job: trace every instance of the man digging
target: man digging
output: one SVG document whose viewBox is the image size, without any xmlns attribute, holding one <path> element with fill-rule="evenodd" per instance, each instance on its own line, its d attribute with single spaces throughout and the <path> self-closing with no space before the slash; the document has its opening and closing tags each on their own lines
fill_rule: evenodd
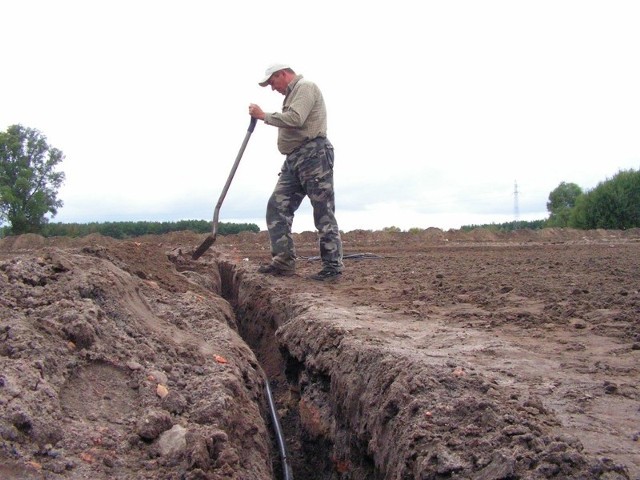
<svg viewBox="0 0 640 480">
<path fill-rule="evenodd" d="M 327 117 L 325 104 L 320 89 L 313 83 L 296 74 L 288 65 L 278 64 L 268 67 L 259 85 L 264 87 L 269 85 L 274 90 L 285 96 L 281 113 L 265 113 L 257 104 L 249 104 L 249 114 L 267 124 L 278 127 L 278 149 L 286 157 L 273 192 L 267 204 L 266 220 L 270 238 L 272 258 L 271 263 L 259 267 L 258 272 L 273 275 L 295 275 L 295 248 L 291 232 L 294 215 L 305 196 L 308 196 L 313 209 L 315 227 L 319 233 L 320 256 L 324 267 L 309 278 L 322 281 L 337 279 L 344 269 L 341 237 L 334 213 L 335 209 L 333 175 L 334 154 L 333 147 L 327 137 Z"/>
</svg>

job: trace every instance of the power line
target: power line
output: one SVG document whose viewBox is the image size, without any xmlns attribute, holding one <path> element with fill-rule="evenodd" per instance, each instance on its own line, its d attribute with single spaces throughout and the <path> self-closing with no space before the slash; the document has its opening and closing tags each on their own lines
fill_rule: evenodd
<svg viewBox="0 0 640 480">
<path fill-rule="evenodd" d="M 518 193 L 519 195 L 517 181 L 515 181 L 514 184 L 514 222 L 518 223 L 519 219 L 519 212 Z"/>
</svg>

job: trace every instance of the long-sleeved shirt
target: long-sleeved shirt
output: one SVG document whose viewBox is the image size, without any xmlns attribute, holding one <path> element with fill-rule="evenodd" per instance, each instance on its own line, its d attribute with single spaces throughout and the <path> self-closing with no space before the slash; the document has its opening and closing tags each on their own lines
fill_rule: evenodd
<svg viewBox="0 0 640 480">
<path fill-rule="evenodd" d="M 317 85 L 304 79 L 301 74 L 297 76 L 289 83 L 283 104 L 282 113 L 266 113 L 264 123 L 279 127 L 278 138 L 278 149 L 282 154 L 287 155 L 310 140 L 319 137 L 327 137 L 327 117 L 326 108 L 322 94 Z"/>
</svg>

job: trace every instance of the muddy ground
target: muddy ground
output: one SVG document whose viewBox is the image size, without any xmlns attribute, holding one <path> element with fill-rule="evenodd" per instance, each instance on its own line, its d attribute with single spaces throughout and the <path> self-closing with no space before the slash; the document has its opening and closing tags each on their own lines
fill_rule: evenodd
<svg viewBox="0 0 640 480">
<path fill-rule="evenodd" d="M 430 230 L 408 233 L 354 231 L 344 234 L 346 271 L 337 282 L 317 283 L 304 277 L 320 268 L 314 232 L 295 235 L 299 257 L 297 277 L 266 278 L 255 272 L 258 264 L 270 258 L 266 233 L 219 237 L 213 247 L 196 262 L 189 255 L 206 237 L 188 232 L 118 241 L 98 236 L 75 239 L 47 239 L 31 235 L 0 239 L 0 479 L 286 479 L 283 465 L 289 465 L 295 479 L 640 479 L 640 231 L 520 231 L 501 235 L 480 229 L 470 232 Z M 264 388 L 268 376 L 282 433 L 276 436 Z M 287 445 L 284 463 L 279 444 Z"/>
</svg>

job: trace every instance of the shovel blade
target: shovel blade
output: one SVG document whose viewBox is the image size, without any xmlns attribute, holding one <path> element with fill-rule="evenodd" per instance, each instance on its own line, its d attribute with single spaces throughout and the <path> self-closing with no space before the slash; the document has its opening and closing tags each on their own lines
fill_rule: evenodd
<svg viewBox="0 0 640 480">
<path fill-rule="evenodd" d="M 192 260 L 196 260 L 202 256 L 213 244 L 214 243 L 216 238 L 215 235 L 209 235 L 203 242 L 195 251 L 192 255 Z"/>
</svg>

